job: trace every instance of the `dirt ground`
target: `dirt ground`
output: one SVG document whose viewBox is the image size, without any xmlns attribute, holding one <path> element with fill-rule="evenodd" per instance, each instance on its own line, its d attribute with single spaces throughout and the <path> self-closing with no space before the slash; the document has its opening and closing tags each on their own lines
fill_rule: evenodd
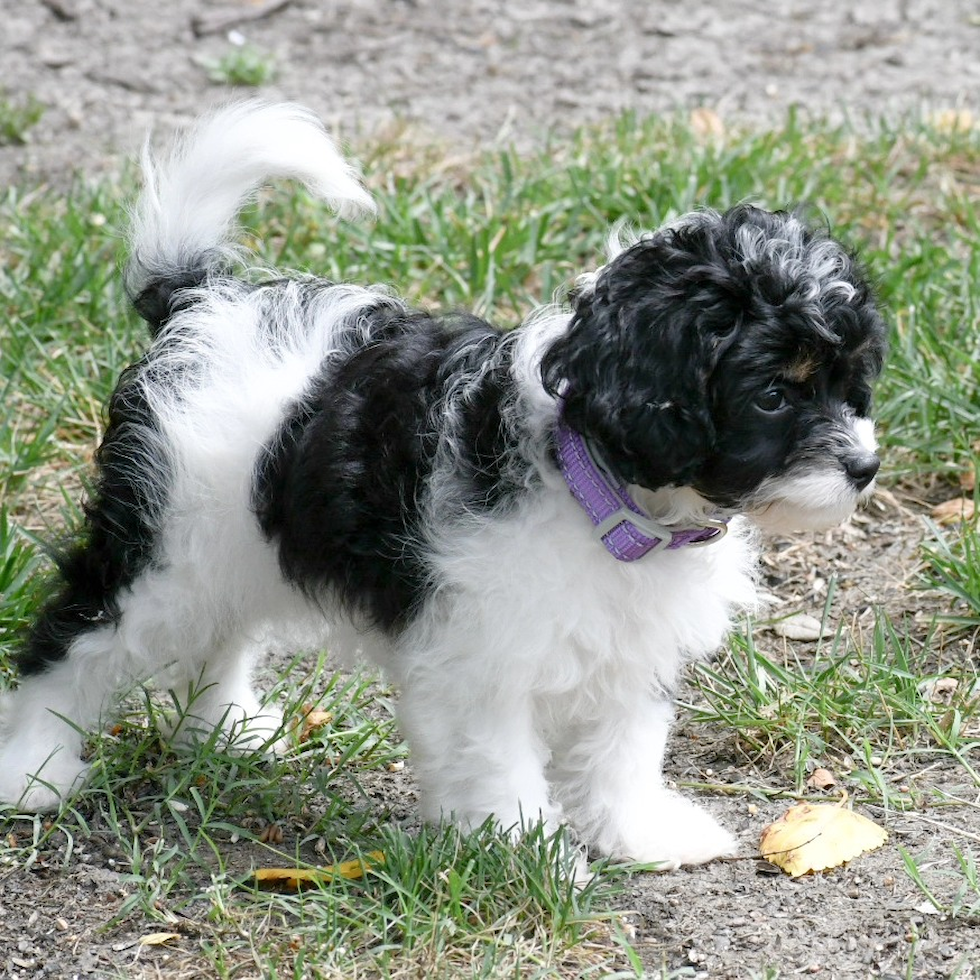
<svg viewBox="0 0 980 980">
<path fill-rule="evenodd" d="M 304 101 L 347 137 L 369 137 L 406 121 L 416 136 L 483 147 L 506 142 L 528 147 L 546 131 L 560 131 L 629 107 L 645 112 L 707 105 L 723 116 L 765 124 L 794 104 L 813 114 L 856 118 L 958 108 L 980 111 L 980 5 L 973 0 L 860 0 L 846 4 L 720 0 L 698 4 L 653 0 L 635 4 L 610 0 L 445 0 L 303 0 L 216 5 L 200 0 L 151 4 L 133 0 L 1 0 L 0 97 L 16 104 L 32 96 L 47 107 L 25 146 L 0 146 L 0 185 L 67 187 L 77 170 L 87 179 L 116 173 L 151 125 L 165 131 L 233 93 L 210 82 L 205 66 L 243 39 L 269 55 L 278 72 L 260 94 Z M 897 844 L 915 853 L 934 851 L 937 874 L 948 868 L 950 835 L 921 813 L 887 816 L 893 844 L 834 874 L 799 879 L 762 874 L 754 861 L 723 863 L 668 875 L 637 877 L 624 899 L 651 975 L 747 980 L 768 963 L 782 976 L 980 978 L 980 935 L 961 924 L 933 914 L 903 871 Z M 0 949 L 0 977 L 98 976 L 127 963 L 126 936 L 97 934 L 105 912 L 91 897 L 111 890 L 120 877 L 106 851 L 83 842 L 69 872 L 38 879 L 0 873 L 0 930 L 17 948 Z M 877 603 L 898 614 L 914 603 L 907 591 L 922 530 L 916 511 L 887 498 L 848 531 L 772 546 L 772 587 L 784 605 L 820 615 L 823 584 L 833 572 L 840 582 L 832 617 L 866 619 Z M 748 763 L 725 732 L 686 722 L 674 738 L 667 771 L 679 782 L 742 783 Z M 718 794 L 705 801 L 741 837 L 746 855 L 755 850 L 759 830 L 787 804 Z M 925 796 L 935 788 L 974 799 L 977 787 L 960 787 L 961 773 L 940 766 L 907 775 Z M 960 839 L 980 840 L 980 809 L 956 814 Z M 66 908 L 72 909 L 71 940 L 60 930 Z M 773 786 L 785 785 L 785 775 L 770 773 Z"/>
<path fill-rule="evenodd" d="M 853 116 L 976 105 L 980 88 L 980 8 L 975 0 L 872 0 L 820 5 L 806 0 L 711 0 L 697 4 L 652 0 L 639 4 L 616 0 L 296 0 L 243 0 L 222 6 L 203 0 L 172 0 L 158 5 L 136 0 L 4 0 L 0 44 L 0 87 L 11 101 L 31 95 L 48 107 L 28 146 L 0 148 L 0 184 L 42 177 L 61 184 L 76 167 L 93 177 L 117 169 L 119 152 L 132 153 L 151 125 L 166 130 L 228 94 L 209 82 L 205 65 L 229 50 L 229 30 L 271 57 L 278 75 L 262 94 L 291 97 L 309 105 L 348 136 L 373 133 L 395 120 L 409 121 L 423 133 L 485 146 L 495 141 L 529 143 L 545 131 L 573 126 L 631 107 L 648 113 L 706 104 L 725 117 L 777 119 L 794 103 L 813 113 Z M 270 6 L 279 8 L 264 18 L 251 19 Z"/>
</svg>

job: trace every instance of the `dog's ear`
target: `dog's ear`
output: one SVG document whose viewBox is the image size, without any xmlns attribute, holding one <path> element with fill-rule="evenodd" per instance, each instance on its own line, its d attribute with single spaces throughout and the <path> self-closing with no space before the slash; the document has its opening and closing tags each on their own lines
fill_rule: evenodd
<svg viewBox="0 0 980 980">
<path fill-rule="evenodd" d="M 686 485 L 712 449 L 715 433 L 710 379 L 718 362 L 737 334 L 745 304 L 738 285 L 717 262 L 693 261 L 689 247 L 679 247 L 668 234 L 641 241 L 619 254 L 576 299 L 575 311 L 566 333 L 553 343 L 542 359 L 542 378 L 547 390 L 564 398 L 564 421 L 592 441 L 621 478 L 653 489 L 667 485 Z"/>
</svg>

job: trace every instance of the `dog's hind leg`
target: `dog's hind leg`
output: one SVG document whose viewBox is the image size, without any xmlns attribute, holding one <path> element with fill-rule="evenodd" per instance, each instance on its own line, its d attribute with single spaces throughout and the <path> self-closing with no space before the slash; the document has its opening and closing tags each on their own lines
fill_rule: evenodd
<svg viewBox="0 0 980 980">
<path fill-rule="evenodd" d="M 0 705 L 0 801 L 12 803 L 29 812 L 55 808 L 83 782 L 88 767 L 81 757 L 85 733 L 98 723 L 120 680 L 118 639 L 115 626 L 108 624 L 81 632 L 68 644 L 64 657 L 24 676 L 17 691 L 4 695 Z"/>
<path fill-rule="evenodd" d="M 143 681 L 152 680 L 173 687 L 183 714 L 177 725 L 177 734 L 200 738 L 202 729 L 219 729 L 226 745 L 245 751 L 273 746 L 282 734 L 282 713 L 260 703 L 251 685 L 252 666 L 261 646 L 246 639 L 248 621 L 238 603 L 222 588 L 195 575 L 194 565 L 162 564 L 148 568 L 114 596 L 100 615 L 80 607 L 75 594 L 68 590 L 45 607 L 22 659 L 23 676 L 17 690 L 4 695 L 0 707 L 0 800 L 31 810 L 52 809 L 82 783 L 88 766 L 81 759 L 84 737 L 102 721 L 119 694 Z"/>
</svg>

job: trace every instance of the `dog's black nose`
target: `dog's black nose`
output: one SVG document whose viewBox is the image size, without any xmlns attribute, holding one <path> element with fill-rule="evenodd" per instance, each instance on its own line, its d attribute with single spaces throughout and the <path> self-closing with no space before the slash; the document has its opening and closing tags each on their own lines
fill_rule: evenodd
<svg viewBox="0 0 980 980">
<path fill-rule="evenodd" d="M 880 466 L 880 461 L 877 455 L 873 453 L 862 453 L 846 459 L 844 463 L 846 472 L 858 490 L 863 490 L 874 478 Z"/>
</svg>

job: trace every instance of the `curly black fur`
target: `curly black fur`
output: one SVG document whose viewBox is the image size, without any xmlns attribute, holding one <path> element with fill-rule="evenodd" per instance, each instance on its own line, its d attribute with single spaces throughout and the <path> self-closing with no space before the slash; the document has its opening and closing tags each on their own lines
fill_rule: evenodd
<svg viewBox="0 0 980 980">
<path fill-rule="evenodd" d="M 147 402 L 140 374 L 146 369 L 146 359 L 126 369 L 109 402 L 107 430 L 96 455 L 98 478 L 90 499 L 84 506 L 86 522 L 83 538 L 53 556 L 60 574 L 60 589 L 43 607 L 15 661 L 24 676 L 43 672 L 47 666 L 63 658 L 70 642 L 84 632 L 118 620 L 120 591 L 131 585 L 152 559 L 160 503 L 165 499 L 167 478 L 163 460 L 154 460 L 147 450 L 156 432 L 156 424 Z"/>
<path fill-rule="evenodd" d="M 570 329 L 545 352 L 541 370 L 546 387 L 555 395 L 563 392 L 565 422 L 594 441 L 613 468 L 629 482 L 655 489 L 668 485 L 692 486 L 718 505 L 731 505 L 764 479 L 790 467 L 801 433 L 850 412 L 866 417 L 870 406 L 870 385 L 882 366 L 886 332 L 867 284 L 855 262 L 826 237 L 806 228 L 796 216 L 742 205 L 722 214 L 706 213 L 640 241 L 620 253 L 578 297 Z M 832 244 L 839 263 L 829 290 L 819 263 L 828 259 L 823 246 Z M 775 411 L 763 409 L 756 399 L 772 388 L 780 390 L 784 403 Z M 745 249 L 756 233 L 764 243 L 785 243 L 785 257 L 777 244 L 753 254 Z"/>
<path fill-rule="evenodd" d="M 514 445 L 501 417 L 501 406 L 513 395 L 507 351 L 500 332 L 475 317 L 432 318 L 426 314 L 380 308 L 369 314 L 370 338 L 355 350 L 325 363 L 262 456 L 255 478 L 253 505 L 265 536 L 276 542 L 283 574 L 311 596 L 337 594 L 346 606 L 385 630 L 398 630 L 422 601 L 427 575 L 417 527 L 440 438 L 452 437 L 456 449 L 455 468 L 456 485 L 466 491 L 459 505 L 479 512 L 494 508 L 516 489 L 502 471 Z M 446 420 L 447 403 L 462 378 L 469 378 L 467 397 L 454 406 L 455 418 Z"/>
</svg>

